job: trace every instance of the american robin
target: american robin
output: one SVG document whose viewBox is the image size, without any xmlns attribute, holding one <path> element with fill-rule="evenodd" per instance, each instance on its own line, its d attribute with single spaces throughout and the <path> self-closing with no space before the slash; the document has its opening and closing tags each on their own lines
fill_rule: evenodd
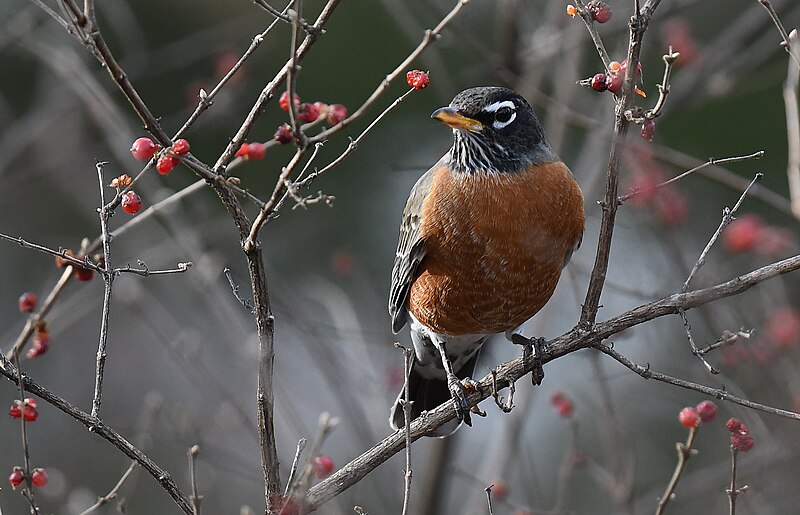
<svg viewBox="0 0 800 515">
<path fill-rule="evenodd" d="M 543 307 L 553 294 L 562 270 L 581 243 L 584 226 L 583 195 L 571 172 L 549 145 L 542 126 L 527 101 L 515 91 L 499 87 L 477 87 L 460 92 L 447 107 L 436 110 L 431 116 L 453 128 L 454 146 L 414 185 L 403 212 L 398 245 L 392 272 L 389 309 L 395 334 L 409 322 L 415 354 L 409 380 L 409 398 L 412 402 L 412 418 L 453 398 L 458 420 L 437 430 L 435 437 L 454 433 L 462 421 L 470 425 L 470 409 L 464 384 L 474 371 L 481 347 L 492 334 L 503 333 L 515 343 L 535 343 L 513 332 Z M 404 413 L 399 401 L 405 396 L 403 391 L 392 409 L 391 424 L 395 430 L 404 427 Z"/>
</svg>

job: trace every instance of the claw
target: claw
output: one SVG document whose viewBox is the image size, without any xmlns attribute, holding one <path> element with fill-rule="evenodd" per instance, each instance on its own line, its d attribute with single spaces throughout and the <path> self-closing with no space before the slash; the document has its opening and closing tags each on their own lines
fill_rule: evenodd
<svg viewBox="0 0 800 515">
<path fill-rule="evenodd" d="M 448 386 L 453 400 L 456 413 L 458 420 L 463 422 L 469 426 L 471 426 L 471 415 L 470 417 L 471 405 L 467 398 L 466 389 L 454 374 L 448 375 Z"/>
<path fill-rule="evenodd" d="M 544 378 L 544 373 L 542 361 L 543 352 L 542 348 L 546 343 L 546 339 L 537 337 L 527 338 L 519 334 L 515 333 L 511 335 L 511 342 L 523 346 L 523 360 L 526 364 L 532 362 L 531 380 L 534 385 L 540 386 Z"/>
</svg>

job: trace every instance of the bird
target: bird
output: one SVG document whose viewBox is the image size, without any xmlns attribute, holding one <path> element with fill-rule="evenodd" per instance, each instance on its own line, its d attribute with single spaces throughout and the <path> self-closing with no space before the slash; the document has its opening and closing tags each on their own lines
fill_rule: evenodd
<svg viewBox="0 0 800 515">
<path fill-rule="evenodd" d="M 427 436 L 448 436 L 464 423 L 471 425 L 470 406 L 467 396 L 481 348 L 492 335 L 504 333 L 511 342 L 524 344 L 529 358 L 536 345 L 536 359 L 541 360 L 540 338 L 525 338 L 515 331 L 545 305 L 554 292 L 562 271 L 581 244 L 585 219 L 583 194 L 572 173 L 549 144 L 542 125 L 528 102 L 517 92 L 503 87 L 487 86 L 467 89 L 457 94 L 448 106 L 433 111 L 431 117 L 452 128 L 454 142 L 448 152 L 415 182 L 403 211 L 389 294 L 389 310 L 394 334 L 409 324 L 414 353 L 407 383 L 391 409 L 390 424 L 395 431 L 405 427 L 404 399 L 411 401 L 411 420 L 453 398 L 456 417 Z"/>
</svg>

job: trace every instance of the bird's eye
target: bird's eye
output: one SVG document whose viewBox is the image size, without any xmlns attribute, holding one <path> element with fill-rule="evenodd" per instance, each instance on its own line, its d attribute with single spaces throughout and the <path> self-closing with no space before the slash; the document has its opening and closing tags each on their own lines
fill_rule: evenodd
<svg viewBox="0 0 800 515">
<path fill-rule="evenodd" d="M 495 120 L 502 124 L 506 124 L 511 121 L 512 117 L 514 114 L 514 110 L 510 107 L 504 106 L 497 110 L 495 114 Z"/>
</svg>

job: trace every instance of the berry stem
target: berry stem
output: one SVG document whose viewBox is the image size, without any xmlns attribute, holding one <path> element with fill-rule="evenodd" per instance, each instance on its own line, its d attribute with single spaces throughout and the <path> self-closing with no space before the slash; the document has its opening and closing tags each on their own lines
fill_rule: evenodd
<svg viewBox="0 0 800 515">
<path fill-rule="evenodd" d="M 669 483 L 666 488 L 664 493 L 659 500 L 655 511 L 656 515 L 662 515 L 667 505 L 675 495 L 675 490 L 680 479 L 685 469 L 687 463 L 690 457 L 697 452 L 692 448 L 697 432 L 697 427 L 689 428 L 689 433 L 685 443 L 680 442 L 676 443 L 676 449 L 678 456 L 678 462 Z"/>
<path fill-rule="evenodd" d="M 582 0 L 575 0 L 576 5 L 581 18 L 585 24 L 587 29 L 606 70 L 607 70 L 611 61 L 610 57 L 596 28 L 593 20 L 591 14 Z"/>
<path fill-rule="evenodd" d="M 736 489 L 737 462 L 738 450 L 732 445 L 730 446 L 731 460 L 731 474 L 730 487 L 726 491 L 729 498 L 729 515 L 735 515 L 736 507 L 736 498 L 740 492 Z"/>
</svg>

